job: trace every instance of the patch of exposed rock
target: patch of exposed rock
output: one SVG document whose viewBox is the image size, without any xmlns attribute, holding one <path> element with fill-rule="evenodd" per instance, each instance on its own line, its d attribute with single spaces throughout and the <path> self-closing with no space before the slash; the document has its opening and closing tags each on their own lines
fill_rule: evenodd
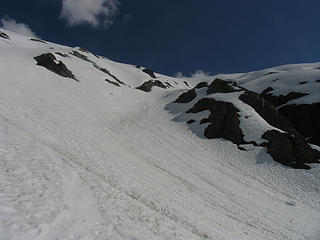
<svg viewBox="0 0 320 240">
<path fill-rule="evenodd" d="M 240 95 L 239 99 L 250 106 L 268 123 L 273 126 L 292 134 L 299 135 L 299 134 L 294 127 L 293 124 L 281 115 L 279 114 L 278 110 L 274 107 L 260 95 L 254 92 L 246 90 L 243 94 Z"/>
<path fill-rule="evenodd" d="M 315 103 L 313 104 L 303 104 L 299 105 L 293 104 L 284 106 L 278 109 L 281 115 L 282 115 L 292 123 L 302 136 L 308 139 L 308 141 L 319 146 L 320 146 L 320 103 Z"/>
<path fill-rule="evenodd" d="M 156 76 L 153 70 L 146 68 L 142 70 L 142 71 L 150 76 L 150 77 L 155 79 L 156 77 Z"/>
<path fill-rule="evenodd" d="M 105 81 L 115 86 L 120 87 L 120 84 L 117 82 L 112 81 L 107 79 L 105 79 Z"/>
<path fill-rule="evenodd" d="M 138 89 L 146 92 L 150 92 L 151 91 L 153 87 L 159 87 L 165 89 L 167 88 L 161 81 L 157 80 L 150 80 L 145 82 L 140 86 L 136 88 Z"/>
<path fill-rule="evenodd" d="M 261 96 L 275 107 L 277 107 L 287 103 L 292 100 L 308 95 L 307 93 L 293 92 L 291 92 L 286 95 L 281 95 L 277 96 L 270 93 L 274 89 L 270 87 L 266 88 L 261 94 Z"/>
<path fill-rule="evenodd" d="M 220 93 L 229 93 L 233 92 L 242 91 L 243 89 L 237 86 L 234 82 L 222 80 L 217 78 L 209 85 L 207 92 L 207 94 Z"/>
<path fill-rule="evenodd" d="M 196 95 L 196 90 L 194 89 L 192 89 L 186 92 L 181 94 L 175 102 L 178 103 L 188 103 L 192 101 L 192 100 L 196 98 L 197 94 Z"/>
<path fill-rule="evenodd" d="M 29 40 L 39 42 L 45 44 L 46 44 L 48 43 L 44 41 L 39 39 L 33 38 L 32 38 Z"/>
<path fill-rule="evenodd" d="M 308 144 L 306 140 L 300 137 L 293 136 L 287 133 L 281 133 L 275 130 L 271 130 L 266 132 L 262 137 L 269 141 L 266 145 L 268 153 L 272 156 L 274 160 L 285 165 L 295 168 L 306 169 L 310 169 L 310 166 L 305 164 L 312 163 L 320 163 L 320 152 L 311 148 Z"/>
<path fill-rule="evenodd" d="M 74 75 L 72 73 L 66 66 L 62 61 L 58 61 L 52 53 L 47 53 L 33 58 L 37 61 L 37 65 L 42 66 L 51 71 L 63 77 L 71 78 L 77 81 L 78 81 Z"/>
<path fill-rule="evenodd" d="M 208 118 L 201 121 L 202 124 L 207 123 L 211 123 L 205 130 L 204 134 L 208 139 L 219 138 L 223 138 L 229 140 L 234 143 L 238 145 L 244 143 L 243 136 L 242 132 L 239 126 L 240 124 L 239 116 L 238 114 L 239 110 L 231 103 L 224 102 L 215 100 L 211 98 L 203 98 L 196 103 L 192 108 L 187 111 L 187 113 L 198 113 L 202 111 L 209 110 L 210 114 Z"/>
<path fill-rule="evenodd" d="M 9 41 L 10 38 L 7 34 L 1 31 L 0 32 L 0 37 L 5 38 L 3 39 L 8 39 Z"/>
</svg>

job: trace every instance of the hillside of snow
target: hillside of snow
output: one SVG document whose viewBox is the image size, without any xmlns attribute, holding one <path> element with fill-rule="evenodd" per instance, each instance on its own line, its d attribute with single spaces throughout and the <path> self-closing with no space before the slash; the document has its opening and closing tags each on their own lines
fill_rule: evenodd
<svg viewBox="0 0 320 240">
<path fill-rule="evenodd" d="M 185 113 L 195 102 L 180 104 L 175 103 L 178 97 L 197 85 L 198 80 L 178 79 L 158 74 L 145 67 L 117 63 L 79 48 L 72 48 L 30 38 L 0 29 L 0 240 L 88 240 L 123 239 L 138 240 L 163 239 L 167 240 L 190 239 L 229 240 L 233 239 L 316 240 L 320 238 L 320 165 L 312 162 L 310 170 L 292 168 L 276 162 L 267 151 L 266 147 L 247 144 L 238 145 L 224 138 L 206 139 L 204 132 L 208 124 L 187 124 L 190 114 Z M 286 92 L 285 80 L 268 84 L 275 75 L 268 69 L 264 72 L 233 75 L 224 75 L 224 79 L 231 80 L 248 89 L 260 93 L 270 85 L 274 95 L 298 91 L 293 87 Z M 298 85 L 310 94 L 294 102 L 313 104 L 319 103 L 319 96 L 316 67 L 317 63 L 276 68 L 281 79 L 296 71 L 300 76 L 298 81 L 307 83 Z M 235 93 L 211 95 L 218 101 L 228 101 L 239 105 L 241 116 L 254 115 L 248 127 L 243 120 L 240 125 L 245 140 L 261 143 L 260 134 L 249 129 L 255 126 L 259 132 L 262 124 L 267 131 L 277 128 L 267 123 L 249 107 L 240 103 Z M 208 117 L 207 110 L 191 115 L 196 122 Z M 197 92 L 199 98 L 204 96 L 204 90 L 200 88 Z M 259 79 L 270 81 L 262 86 Z M 320 149 L 313 144 L 312 148 Z"/>
</svg>

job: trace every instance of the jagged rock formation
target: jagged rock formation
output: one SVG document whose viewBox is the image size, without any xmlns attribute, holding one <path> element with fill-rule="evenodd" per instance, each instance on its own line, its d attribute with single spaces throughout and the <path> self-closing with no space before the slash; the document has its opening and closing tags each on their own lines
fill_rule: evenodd
<svg viewBox="0 0 320 240">
<path fill-rule="evenodd" d="M 218 138 L 224 138 L 238 145 L 240 150 L 246 150 L 240 146 L 249 143 L 255 146 L 265 146 L 268 152 L 276 161 L 289 167 L 309 169 L 308 163 L 319 163 L 320 153 L 309 146 L 306 141 L 295 128 L 294 125 L 281 115 L 276 108 L 263 98 L 263 96 L 239 86 L 234 82 L 215 79 L 209 86 L 205 83 L 200 83 L 195 87 L 179 96 L 175 103 L 184 104 L 197 100 L 193 106 L 185 112 L 196 114 L 207 110 L 211 113 L 208 117 L 201 120 L 200 124 L 210 123 L 204 130 L 204 136 L 209 139 Z M 240 105 L 240 109 L 236 107 L 236 100 L 229 100 L 229 102 L 221 101 L 215 99 L 215 94 L 221 94 L 228 96 L 232 99 L 232 94 L 238 94 L 238 100 L 240 100 L 254 109 L 255 113 L 259 115 L 265 122 L 269 124 L 269 128 L 259 137 L 267 141 L 259 143 L 259 139 L 247 141 L 245 139 L 245 132 L 250 135 L 250 131 L 255 131 L 252 129 L 242 129 L 241 121 L 246 121 L 246 127 L 257 124 L 249 121 L 256 121 L 247 116 L 240 121 L 240 114 L 244 105 Z M 198 92 L 205 87 L 207 88 L 206 92 L 200 96 Z M 195 119 L 190 119 L 186 124 L 195 124 Z M 273 127 L 283 130 L 283 133 L 271 128 Z M 315 111 L 314 115 L 318 115 L 318 111 Z M 263 121 L 261 127 L 262 129 Z"/>
<path fill-rule="evenodd" d="M 37 65 L 42 66 L 55 73 L 63 77 L 71 78 L 77 81 L 78 81 L 71 71 L 68 69 L 62 61 L 58 61 L 52 53 L 47 53 L 33 58 L 37 61 Z"/>
<path fill-rule="evenodd" d="M 137 89 L 147 92 L 150 92 L 153 87 L 159 87 L 164 89 L 168 88 L 160 81 L 158 80 L 150 80 L 148 81 L 143 83 L 141 86 L 137 87 Z"/>
<path fill-rule="evenodd" d="M 268 152 L 276 161 L 288 166 L 295 168 L 299 168 L 310 169 L 310 166 L 306 165 L 306 163 L 320 163 L 320 152 L 313 149 L 309 146 L 306 140 L 300 137 L 293 136 L 287 133 L 281 133 L 278 131 L 272 130 L 266 132 L 262 137 L 268 140 L 267 147 Z"/>
</svg>

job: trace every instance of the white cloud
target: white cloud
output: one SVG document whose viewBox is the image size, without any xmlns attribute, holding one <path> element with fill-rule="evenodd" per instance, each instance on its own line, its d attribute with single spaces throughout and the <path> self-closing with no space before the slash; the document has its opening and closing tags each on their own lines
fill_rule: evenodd
<svg viewBox="0 0 320 240">
<path fill-rule="evenodd" d="M 60 17 L 66 20 L 69 26 L 74 26 L 82 24 L 88 24 L 94 27 L 98 27 L 101 26 L 106 27 L 112 24 L 114 16 L 118 13 L 119 1 L 117 0 L 62 0 L 62 8 L 61 12 Z"/>
<path fill-rule="evenodd" d="M 210 73 L 209 72 L 205 72 L 201 70 L 197 70 L 195 73 L 191 74 L 191 77 L 196 78 L 206 77 L 210 76 Z"/>
<path fill-rule="evenodd" d="M 186 75 L 181 72 L 177 72 L 179 73 L 174 74 L 174 77 L 179 78 L 203 78 L 210 77 L 210 73 L 209 72 L 205 72 L 201 70 L 198 70 L 194 73 L 190 73 L 187 75 Z"/>
<path fill-rule="evenodd" d="M 36 34 L 30 29 L 28 25 L 22 23 L 18 23 L 13 19 L 7 16 L 4 16 L 0 21 L 3 29 L 14 32 L 24 35 L 32 37 L 36 37 Z"/>
</svg>

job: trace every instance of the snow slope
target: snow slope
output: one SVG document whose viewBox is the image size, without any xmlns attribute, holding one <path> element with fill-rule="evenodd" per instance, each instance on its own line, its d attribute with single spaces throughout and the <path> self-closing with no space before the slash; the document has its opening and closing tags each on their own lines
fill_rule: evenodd
<svg viewBox="0 0 320 240">
<path fill-rule="evenodd" d="M 105 68 L 126 84 L 117 87 L 104 81 L 108 76 L 88 62 L 69 53 L 80 49 L 48 43 L 37 42 L 1 29 L 10 36 L 10 40 L 0 37 L 0 240 L 41 239 L 41 240 L 66 239 L 70 240 L 139 239 L 226 239 L 309 239 L 316 240 L 320 238 L 320 168 L 317 164 L 309 171 L 292 169 L 274 162 L 263 148 L 255 148 L 250 151 L 240 151 L 233 143 L 221 139 L 207 140 L 190 131 L 184 123 L 174 121 L 175 115 L 165 109 L 171 103 L 187 88 L 182 79 L 176 79 L 156 74 L 159 80 L 168 82 L 174 87 L 167 89 L 153 88 L 150 94 L 134 88 L 152 78 L 134 66 L 118 63 L 84 52 L 80 52 L 101 67 Z M 65 57 L 55 54 L 73 73 L 80 81 L 62 77 L 36 64 L 34 57 L 47 52 L 59 52 L 70 55 Z"/>
</svg>

